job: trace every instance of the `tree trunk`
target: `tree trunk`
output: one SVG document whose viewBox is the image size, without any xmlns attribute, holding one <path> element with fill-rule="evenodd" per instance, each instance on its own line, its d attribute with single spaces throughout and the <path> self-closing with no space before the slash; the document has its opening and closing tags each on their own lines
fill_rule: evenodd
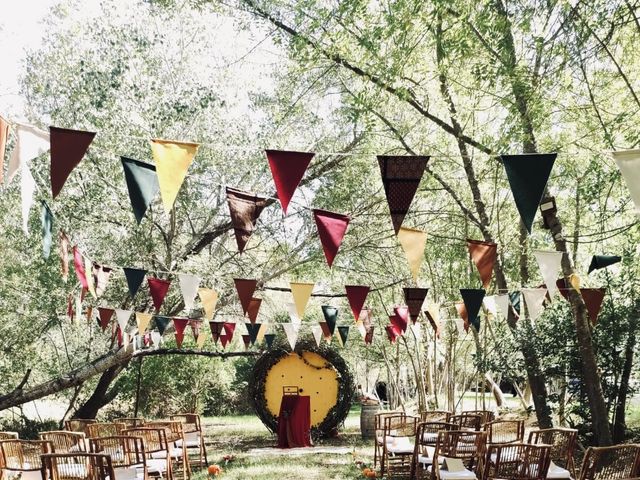
<svg viewBox="0 0 640 480">
<path fill-rule="evenodd" d="M 93 419 L 97 416 L 98 410 L 111 402 L 115 398 L 119 392 L 119 388 L 116 386 L 109 391 L 109 387 L 112 382 L 126 366 L 126 364 L 120 364 L 112 367 L 103 372 L 92 394 L 84 403 L 81 407 L 77 409 L 72 418 L 89 419 Z"/>
</svg>

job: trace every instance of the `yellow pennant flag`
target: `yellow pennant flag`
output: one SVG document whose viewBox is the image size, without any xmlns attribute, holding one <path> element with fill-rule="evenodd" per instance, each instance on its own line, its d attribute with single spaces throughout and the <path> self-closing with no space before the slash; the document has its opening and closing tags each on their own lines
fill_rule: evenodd
<svg viewBox="0 0 640 480">
<path fill-rule="evenodd" d="M 186 143 L 155 139 L 150 141 L 152 152 L 155 162 L 160 191 L 165 210 L 168 214 L 172 209 L 179 190 L 184 180 L 198 148 L 198 144 L 192 143 Z"/>
<path fill-rule="evenodd" d="M 420 230 L 401 227 L 399 230 L 397 237 L 405 253 L 414 281 L 417 281 L 420 267 L 424 257 L 424 251 L 426 243 L 427 234 Z"/>
<path fill-rule="evenodd" d="M 258 331 L 258 333 L 256 339 L 256 343 L 262 343 L 264 337 L 267 332 L 269 324 L 267 323 L 262 323 Z"/>
<path fill-rule="evenodd" d="M 306 283 L 290 282 L 290 286 L 291 290 L 293 296 L 297 314 L 299 319 L 302 320 L 304 316 L 305 309 L 310 297 L 314 287 L 314 283 Z"/>
<path fill-rule="evenodd" d="M 141 336 L 144 333 L 148 326 L 151 320 L 152 316 L 152 314 L 146 313 L 136 312 L 136 320 L 138 331 L 138 332 Z"/>
<path fill-rule="evenodd" d="M 212 320 L 217 302 L 218 298 L 218 294 L 215 290 L 211 289 L 203 288 L 198 288 L 198 294 L 202 303 L 205 313 L 205 320 Z"/>
<path fill-rule="evenodd" d="M 198 336 L 196 342 L 198 348 L 201 349 L 203 348 L 206 341 L 208 337 L 208 333 L 204 331 L 201 331 Z"/>
<path fill-rule="evenodd" d="M 581 282 L 581 281 L 580 277 L 576 274 L 571 274 L 569 278 L 571 286 L 577 291 L 580 292 Z"/>
</svg>

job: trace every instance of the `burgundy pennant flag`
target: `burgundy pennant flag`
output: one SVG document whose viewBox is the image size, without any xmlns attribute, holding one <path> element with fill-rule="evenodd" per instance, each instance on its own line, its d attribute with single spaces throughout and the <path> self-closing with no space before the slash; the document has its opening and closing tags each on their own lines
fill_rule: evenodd
<svg viewBox="0 0 640 480">
<path fill-rule="evenodd" d="M 151 277 L 147 279 L 150 291 L 150 292 L 156 312 L 159 312 L 165 297 L 167 293 L 171 283 L 170 281 Z"/>
<path fill-rule="evenodd" d="M 190 320 L 189 323 L 194 339 L 196 342 L 199 336 L 201 324 L 202 322 L 199 320 Z"/>
<path fill-rule="evenodd" d="M 368 294 L 371 288 L 367 286 L 353 285 L 345 285 L 346 295 L 356 322 L 360 320 L 364 304 L 366 300 Z"/>
<path fill-rule="evenodd" d="M 329 267 L 331 267 L 342 241 L 350 221 L 350 217 L 346 215 L 341 214 L 318 209 L 314 209 L 313 212 L 323 250 Z"/>
<path fill-rule="evenodd" d="M 247 313 L 251 323 L 254 324 L 256 323 L 258 314 L 261 304 L 262 299 L 258 298 L 252 298 L 249 305 L 248 311 Z"/>
<path fill-rule="evenodd" d="M 251 339 L 250 335 L 246 334 L 244 334 L 243 333 L 242 338 L 245 348 L 245 350 L 248 350 L 250 345 Z"/>
<path fill-rule="evenodd" d="M 409 314 L 411 321 L 415 324 L 419 316 L 422 309 L 423 304 L 429 290 L 425 288 L 403 288 L 404 295 L 406 304 L 408 308 Z"/>
<path fill-rule="evenodd" d="M 98 310 L 99 318 L 99 322 L 100 326 L 102 329 L 104 331 L 108 325 L 114 313 L 114 309 L 99 307 Z"/>
<path fill-rule="evenodd" d="M 73 246 L 73 254 L 75 271 L 79 281 L 83 289 L 88 289 L 88 283 L 85 270 L 84 263 L 84 259 L 80 251 L 77 246 Z"/>
<path fill-rule="evenodd" d="M 251 279 L 234 279 L 234 283 L 243 309 L 243 313 L 246 315 L 248 312 L 251 302 L 252 298 L 257 286 L 257 280 Z"/>
<path fill-rule="evenodd" d="M 439 324 L 437 324 L 435 320 L 431 314 L 429 310 L 425 310 L 424 313 L 433 329 L 437 338 L 439 339 L 440 337 L 440 328 Z"/>
<path fill-rule="evenodd" d="M 123 333 L 120 327 L 118 326 L 116 326 L 116 333 L 118 345 L 120 347 L 122 347 L 124 342 L 123 335 Z"/>
<path fill-rule="evenodd" d="M 186 327 L 189 323 L 188 319 L 173 318 L 175 333 L 176 343 L 178 348 L 181 348 L 184 338 L 184 331 Z"/>
<path fill-rule="evenodd" d="M 396 314 L 389 316 L 389 320 L 391 324 L 396 330 L 399 336 L 400 335 L 406 330 L 407 323 L 405 323 L 403 319 L 399 316 Z"/>
<path fill-rule="evenodd" d="M 367 345 L 371 345 L 373 341 L 374 335 L 374 326 L 369 326 L 366 331 L 365 340 L 364 338 L 366 346 Z"/>
<path fill-rule="evenodd" d="M 233 337 L 236 325 L 236 323 L 232 322 L 224 322 L 223 327 L 223 328 L 225 332 L 225 336 L 227 337 L 228 341 L 231 341 Z"/>
<path fill-rule="evenodd" d="M 214 344 L 218 344 L 217 343 L 222 333 L 223 329 L 223 322 L 209 322 L 210 328 L 211 331 Z"/>
<path fill-rule="evenodd" d="M 401 333 L 397 326 L 396 326 L 392 324 L 386 326 L 385 329 L 387 333 L 389 340 L 391 343 L 395 343 L 396 339 L 401 335 Z"/>
<path fill-rule="evenodd" d="M 330 328 L 327 322 L 319 322 L 319 324 L 322 330 L 325 340 L 329 341 L 332 337 L 332 333 Z"/>
<path fill-rule="evenodd" d="M 421 180 L 429 158 L 428 156 L 377 156 L 381 173 L 384 189 L 391 215 L 392 222 L 396 236 L 410 207 Z"/>
<path fill-rule="evenodd" d="M 556 285 L 558 290 L 564 299 L 568 301 L 568 294 L 569 288 L 567 288 L 566 283 L 564 278 L 560 278 L 556 281 Z"/>
<path fill-rule="evenodd" d="M 227 187 L 226 190 L 231 219 L 239 252 L 242 253 L 247 243 L 255 228 L 256 223 L 260 215 L 267 204 L 267 199 L 239 190 Z"/>
<path fill-rule="evenodd" d="M 64 185 L 70 173 L 80 162 L 84 156 L 96 133 L 94 132 L 81 131 L 50 127 L 50 153 L 51 159 L 50 178 L 53 198 L 57 197 Z"/>
<path fill-rule="evenodd" d="M 280 201 L 284 214 L 286 215 L 288 206 L 311 161 L 315 154 L 307 152 L 279 151 L 277 150 L 266 150 L 266 154 L 275 185 L 278 198 Z"/>
<path fill-rule="evenodd" d="M 394 306 L 394 312 L 396 319 L 397 325 L 400 326 L 403 333 L 407 331 L 406 330 L 410 320 L 409 310 L 407 306 Z"/>
<path fill-rule="evenodd" d="M 497 243 L 467 239 L 467 244 L 470 255 L 477 268 L 485 289 L 489 286 L 491 279 L 495 262 L 497 257 Z"/>
<path fill-rule="evenodd" d="M 589 316 L 591 322 L 594 327 L 597 323 L 598 315 L 601 309 L 604 298 L 606 292 L 606 288 L 581 288 L 580 291 L 586 306 Z"/>
<path fill-rule="evenodd" d="M 220 337 L 219 338 L 223 349 L 225 349 L 227 345 L 231 340 L 227 335 L 220 335 Z"/>
</svg>

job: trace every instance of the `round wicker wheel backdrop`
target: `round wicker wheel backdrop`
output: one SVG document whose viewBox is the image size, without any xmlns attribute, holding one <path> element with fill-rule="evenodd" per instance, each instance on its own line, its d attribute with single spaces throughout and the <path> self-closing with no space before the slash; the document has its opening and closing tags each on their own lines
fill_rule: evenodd
<svg viewBox="0 0 640 480">
<path fill-rule="evenodd" d="M 277 431 L 277 416 L 281 394 L 281 385 L 286 384 L 300 386 L 303 390 L 301 394 L 311 396 L 311 434 L 317 438 L 332 435 L 343 422 L 350 410 L 354 389 L 353 378 L 345 362 L 336 349 L 324 344 L 320 348 L 312 341 L 299 341 L 293 353 L 283 341 L 275 344 L 256 361 L 249 387 L 249 400 L 258 416 L 271 432 Z M 280 396 L 276 398 L 276 389 L 280 389 Z M 320 390 L 323 386 L 326 391 Z"/>
</svg>

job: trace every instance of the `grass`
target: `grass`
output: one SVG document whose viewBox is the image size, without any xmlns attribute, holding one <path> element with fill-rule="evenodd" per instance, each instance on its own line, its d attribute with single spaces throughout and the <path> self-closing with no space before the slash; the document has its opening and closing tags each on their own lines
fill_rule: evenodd
<svg viewBox="0 0 640 480">
<path fill-rule="evenodd" d="M 363 478 L 360 469 L 354 464 L 354 456 L 368 464 L 372 463 L 373 441 L 363 441 L 360 436 L 359 423 L 360 408 L 355 406 L 350 413 L 338 437 L 315 441 L 316 450 L 311 449 L 303 454 L 274 449 L 277 438 L 267 430 L 257 417 L 248 415 L 244 416 L 210 417 L 203 420 L 209 464 L 218 464 L 224 469 L 220 479 L 230 480 L 263 479 L 291 480 L 350 479 Z M 203 480 L 208 477 L 206 471 L 194 468 L 193 480 Z M 225 465 L 223 457 L 228 454 L 236 456 L 233 461 Z M 331 448 L 336 451 L 332 453 L 321 453 L 323 448 Z"/>
</svg>

